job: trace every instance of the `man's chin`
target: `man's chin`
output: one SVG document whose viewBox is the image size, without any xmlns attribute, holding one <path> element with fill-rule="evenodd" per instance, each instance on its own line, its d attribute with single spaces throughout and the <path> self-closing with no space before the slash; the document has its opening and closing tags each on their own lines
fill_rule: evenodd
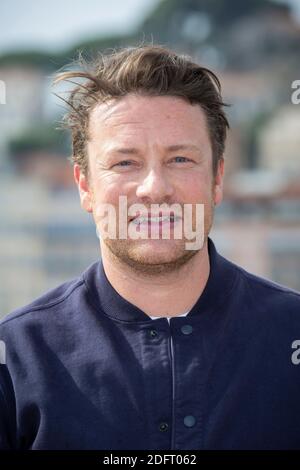
<svg viewBox="0 0 300 470">
<path fill-rule="evenodd" d="M 156 241 L 157 243 L 150 242 L 150 243 L 145 242 L 141 244 L 125 244 L 119 241 L 118 243 L 106 240 L 106 244 L 113 255 L 123 264 L 125 264 L 137 272 L 150 275 L 165 274 L 176 271 L 190 261 L 196 254 L 198 250 L 187 250 L 181 245 L 179 246 L 173 243 L 170 247 L 170 241 Z"/>
</svg>

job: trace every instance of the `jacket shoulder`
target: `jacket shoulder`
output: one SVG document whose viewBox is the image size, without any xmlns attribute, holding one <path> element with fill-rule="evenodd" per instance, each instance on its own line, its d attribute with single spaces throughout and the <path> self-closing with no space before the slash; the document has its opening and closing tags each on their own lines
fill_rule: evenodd
<svg viewBox="0 0 300 470">
<path fill-rule="evenodd" d="M 29 315 L 35 312 L 43 312 L 55 307 L 59 308 L 59 305 L 65 301 L 73 295 L 76 291 L 84 282 L 82 276 L 78 277 L 68 281 L 46 292 L 32 301 L 28 304 L 17 309 L 3 317 L 0 323 L 0 326 L 9 323 L 18 319 L 25 315 Z"/>
<path fill-rule="evenodd" d="M 267 304 L 268 305 L 272 304 L 275 310 L 285 308 L 286 310 L 295 309 L 300 316 L 300 292 L 270 280 L 251 273 L 240 267 L 236 266 L 236 268 L 239 272 L 240 277 L 244 282 L 245 288 L 254 298 L 258 304 L 263 305 Z"/>
</svg>

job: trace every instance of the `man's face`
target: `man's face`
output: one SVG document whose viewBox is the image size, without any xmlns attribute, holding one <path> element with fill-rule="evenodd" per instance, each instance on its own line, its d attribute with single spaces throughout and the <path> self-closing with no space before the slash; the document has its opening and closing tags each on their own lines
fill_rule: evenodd
<svg viewBox="0 0 300 470">
<path fill-rule="evenodd" d="M 75 164 L 75 178 L 79 187 L 82 205 L 87 211 L 92 212 L 98 229 L 100 208 L 104 204 L 112 204 L 115 208 L 119 208 L 119 196 L 126 196 L 128 207 L 135 203 L 143 204 L 146 208 L 149 219 L 126 219 L 128 225 L 140 222 L 139 230 L 149 229 L 151 224 L 156 225 L 150 209 L 155 204 L 179 204 L 183 209 L 185 204 L 204 204 L 204 238 L 206 242 L 213 218 L 213 207 L 222 200 L 223 161 L 219 166 L 217 175 L 213 178 L 212 167 L 212 150 L 204 112 L 199 105 L 192 105 L 180 98 L 163 96 L 156 97 L 128 95 L 124 98 L 97 105 L 91 113 L 89 125 L 89 139 L 87 146 L 89 165 L 89 176 L 88 181 Z M 200 250 L 186 250 L 186 239 L 164 239 L 160 236 L 156 239 L 129 239 L 101 239 L 101 248 L 108 249 L 122 262 L 141 272 L 152 273 L 170 272 L 187 263 Z M 175 226 L 167 219 L 171 232 Z"/>
</svg>

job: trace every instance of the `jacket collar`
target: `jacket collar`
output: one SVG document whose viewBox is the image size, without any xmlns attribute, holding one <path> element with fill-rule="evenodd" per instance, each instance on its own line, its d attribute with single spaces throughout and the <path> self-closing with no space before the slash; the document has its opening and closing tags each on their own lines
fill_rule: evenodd
<svg viewBox="0 0 300 470">
<path fill-rule="evenodd" d="M 90 266 L 83 274 L 84 281 L 86 286 L 89 300 L 98 311 L 101 310 L 110 317 L 116 320 L 127 322 L 150 322 L 154 321 L 150 317 L 137 307 L 129 302 L 117 293 L 108 280 L 104 271 L 103 264 L 99 261 Z M 187 316 L 192 321 L 207 314 L 215 312 L 220 309 L 221 305 L 225 302 L 235 285 L 238 271 L 235 265 L 219 255 L 210 237 L 208 240 L 208 248 L 210 263 L 210 272 L 208 280 L 204 289 L 200 297 Z"/>
</svg>

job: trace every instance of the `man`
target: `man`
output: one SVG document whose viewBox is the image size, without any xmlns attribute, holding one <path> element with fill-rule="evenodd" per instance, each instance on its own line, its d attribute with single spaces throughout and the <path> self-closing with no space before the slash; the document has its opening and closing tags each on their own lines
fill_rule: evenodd
<svg viewBox="0 0 300 470">
<path fill-rule="evenodd" d="M 64 284 L 5 318 L 0 326 L 0 337 L 6 348 L 5 364 L 1 364 L 0 409 L 0 448 L 5 449 L 281 449 L 300 448 L 300 371 L 295 355 L 300 333 L 300 297 L 297 293 L 250 274 L 221 257 L 208 237 L 213 219 L 214 206 L 221 202 L 224 167 L 223 154 L 227 126 L 218 80 L 213 73 L 183 57 L 156 45 L 122 50 L 101 58 L 86 71 L 64 73 L 57 80 L 85 78 L 71 93 L 66 124 L 72 131 L 73 143 L 74 176 L 79 190 L 82 207 L 93 215 L 100 239 L 101 260 L 89 267 L 79 278 Z M 175 238 L 175 228 L 188 225 L 196 237 L 201 232 L 200 243 L 190 249 L 188 230 Z M 125 214 L 119 197 L 124 197 L 128 210 Z M 194 210 L 190 216 L 184 210 L 189 204 Z M 111 218 L 104 212 L 112 207 Z M 169 235 L 163 238 L 165 228 Z"/>
</svg>

